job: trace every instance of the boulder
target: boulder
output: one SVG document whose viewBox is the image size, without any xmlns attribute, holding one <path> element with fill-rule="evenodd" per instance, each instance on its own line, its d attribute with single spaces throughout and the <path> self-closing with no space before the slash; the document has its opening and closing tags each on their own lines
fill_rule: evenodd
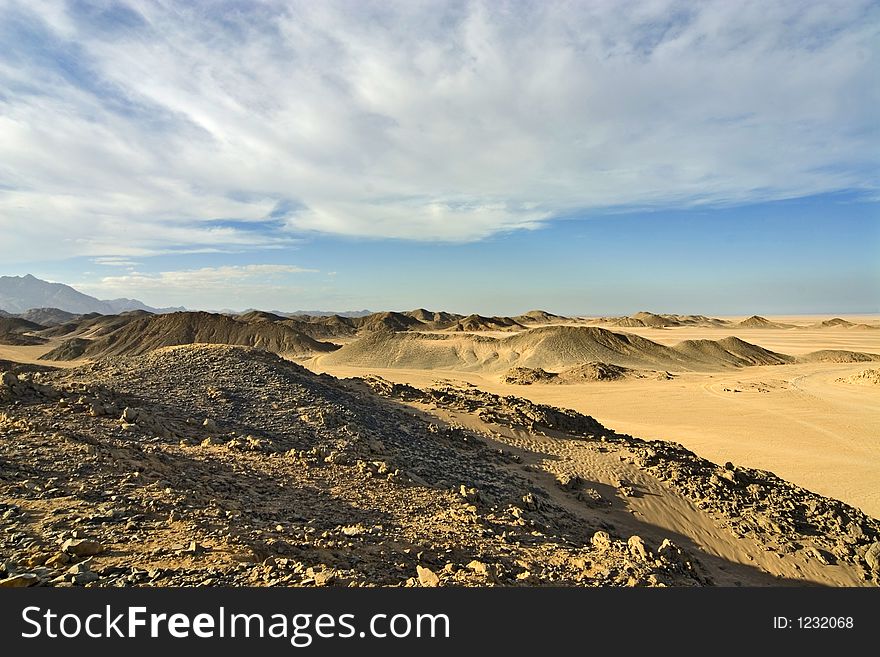
<svg viewBox="0 0 880 657">
<path fill-rule="evenodd" d="M 330 584 L 336 579 L 336 571 L 332 570 L 323 570 L 314 573 L 313 577 L 315 586 L 322 587 Z"/>
<path fill-rule="evenodd" d="M 873 573 L 876 575 L 880 574 L 880 541 L 874 543 L 866 550 L 864 560 Z"/>
<path fill-rule="evenodd" d="M 477 574 L 484 575 L 489 575 L 489 569 L 486 563 L 477 560 L 473 560 L 467 564 L 467 568 L 471 570 Z"/>
<path fill-rule="evenodd" d="M 437 587 L 440 583 L 439 577 L 430 569 L 419 565 L 416 569 L 419 582 L 423 587 Z"/>
<path fill-rule="evenodd" d="M 98 554 L 103 551 L 103 546 L 98 542 L 85 539 L 67 539 L 62 546 L 62 552 L 78 557 L 85 557 Z"/>
<path fill-rule="evenodd" d="M 629 538 L 627 543 L 632 556 L 644 561 L 648 559 L 648 551 L 642 538 L 636 535 Z"/>
<path fill-rule="evenodd" d="M 24 574 L 14 575 L 0 581 L 0 587 L 5 588 L 20 588 L 33 586 L 39 582 L 39 577 L 32 573 L 22 573 Z"/>
<path fill-rule="evenodd" d="M 83 585 L 100 579 L 100 576 L 91 570 L 89 564 L 85 562 L 70 567 L 65 574 L 76 584 Z"/>
<path fill-rule="evenodd" d="M 604 551 L 611 547 L 611 539 L 609 534 L 604 531 L 596 531 L 591 538 L 591 543 L 597 550 Z"/>
</svg>

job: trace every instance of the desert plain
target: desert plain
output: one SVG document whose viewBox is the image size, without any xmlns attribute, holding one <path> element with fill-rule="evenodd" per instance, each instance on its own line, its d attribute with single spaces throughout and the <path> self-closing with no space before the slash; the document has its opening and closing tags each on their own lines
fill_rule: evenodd
<svg viewBox="0 0 880 657">
<path fill-rule="evenodd" d="M 647 377 L 612 380 L 581 381 L 565 385 L 532 384 L 527 386 L 504 383 L 496 374 L 470 370 L 442 369 L 375 368 L 328 364 L 320 356 L 306 362 L 312 370 L 345 377 L 375 373 L 396 382 L 425 386 L 439 378 L 466 382 L 496 394 L 522 396 L 539 403 L 574 409 L 591 415 L 614 429 L 648 439 L 673 440 L 714 461 L 730 461 L 768 470 L 817 492 L 849 502 L 877 518 L 880 514 L 880 392 L 875 379 L 854 383 L 846 380 L 872 368 L 870 363 L 818 362 L 761 366 L 709 372 L 677 372 L 671 380 Z M 880 330 L 853 329 L 845 326 L 816 326 L 829 316 L 767 316 L 770 321 L 790 328 L 736 328 L 702 326 L 609 328 L 630 333 L 670 346 L 686 340 L 719 340 L 731 335 L 773 351 L 797 356 L 822 350 L 842 350 L 880 354 Z M 877 315 L 846 315 L 846 320 L 856 325 L 880 327 Z M 734 326 L 746 317 L 720 317 Z M 502 338 L 510 333 L 488 333 Z"/>
</svg>

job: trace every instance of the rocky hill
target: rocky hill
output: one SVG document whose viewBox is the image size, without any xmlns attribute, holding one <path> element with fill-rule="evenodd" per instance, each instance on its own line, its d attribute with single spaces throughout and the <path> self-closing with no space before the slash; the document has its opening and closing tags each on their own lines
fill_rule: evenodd
<svg viewBox="0 0 880 657">
<path fill-rule="evenodd" d="M 75 343 L 66 342 L 42 358 L 49 360 L 65 360 L 73 358 L 94 358 L 110 356 L 143 354 L 161 347 L 202 343 L 252 346 L 279 354 L 300 355 L 327 352 L 337 349 L 336 345 L 318 341 L 280 322 L 266 321 L 242 321 L 224 315 L 201 312 L 187 312 L 158 315 L 103 317 L 93 318 L 92 337 L 84 336 L 80 331 Z M 52 330 L 57 334 L 64 326 Z"/>
<path fill-rule="evenodd" d="M 456 332 L 504 331 L 522 330 L 526 327 L 514 319 L 507 317 L 488 317 L 472 314 L 457 321 L 446 329 Z"/>
<path fill-rule="evenodd" d="M 0 373 L 0 503 L 5 531 L 0 534 L 0 586 L 613 586 L 775 585 L 806 582 L 849 586 L 879 581 L 880 522 L 851 507 L 794 486 L 769 473 L 729 464 L 715 465 L 672 443 L 641 440 L 609 430 L 587 415 L 446 384 L 420 390 L 379 379 L 343 380 L 311 373 L 266 351 L 239 347 L 199 345 L 163 348 L 141 356 L 117 357 L 74 369 Z"/>
<path fill-rule="evenodd" d="M 508 337 L 496 338 L 472 334 L 457 335 L 402 333 L 380 333 L 365 337 L 344 346 L 338 351 L 325 357 L 328 364 L 344 364 L 362 367 L 391 367 L 421 369 L 460 369 L 491 372 L 503 371 L 513 367 L 540 368 L 556 372 L 589 362 L 598 362 L 630 368 L 669 371 L 699 370 L 706 371 L 730 367 L 793 362 L 792 357 L 767 350 L 732 337 L 716 341 L 707 340 L 685 341 L 672 348 L 633 334 L 619 333 L 593 326 L 548 326 L 522 331 Z"/>
</svg>

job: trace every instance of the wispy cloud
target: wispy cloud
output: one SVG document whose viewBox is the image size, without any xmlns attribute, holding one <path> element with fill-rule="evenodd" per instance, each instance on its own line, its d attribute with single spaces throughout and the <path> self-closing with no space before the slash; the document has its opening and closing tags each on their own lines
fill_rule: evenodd
<svg viewBox="0 0 880 657">
<path fill-rule="evenodd" d="M 103 266 L 133 268 L 138 266 L 138 262 L 123 257 L 113 256 L 102 256 L 91 259 L 93 263 Z"/>
<path fill-rule="evenodd" d="M 197 269 L 151 273 L 132 272 L 124 275 L 103 277 L 99 284 L 89 284 L 90 289 L 101 288 L 121 288 L 134 290 L 145 289 L 159 289 L 169 287 L 204 288 L 211 287 L 224 287 L 252 280 L 271 280 L 288 274 L 309 273 L 317 273 L 317 270 L 290 265 L 253 264 L 240 266 L 205 267 Z"/>
<path fill-rule="evenodd" d="M 317 273 L 319 271 L 292 265 L 270 264 L 249 264 L 144 273 L 133 271 L 120 275 L 102 277 L 96 282 L 83 282 L 74 284 L 76 288 L 103 298 L 133 295 L 144 300 L 155 301 L 157 305 L 182 304 L 195 308 L 223 308 L 245 299 L 271 299 L 277 302 L 302 290 L 294 281 L 291 275 Z"/>
<path fill-rule="evenodd" d="M 89 256 L 136 257 L 160 253 L 285 247 L 307 232 L 423 240 L 475 240 L 503 231 L 536 228 L 548 220 L 596 209 L 744 203 L 842 190 L 877 192 L 880 145 L 879 104 L 880 9 L 874 2 L 684 2 L 669 0 L 611 3 L 236 3 L 234 11 L 212 4 L 19 2 L 0 0 L 0 254 L 7 258 Z"/>
</svg>

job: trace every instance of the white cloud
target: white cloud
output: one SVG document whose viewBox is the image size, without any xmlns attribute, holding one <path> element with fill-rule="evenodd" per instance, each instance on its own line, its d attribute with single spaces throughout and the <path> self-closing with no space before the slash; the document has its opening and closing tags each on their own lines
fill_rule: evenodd
<svg viewBox="0 0 880 657">
<path fill-rule="evenodd" d="M 249 264 L 147 273 L 132 271 L 126 274 L 102 277 L 98 282 L 83 282 L 73 284 L 76 289 L 104 298 L 132 296 L 156 305 L 186 305 L 192 308 L 209 308 L 218 309 L 240 302 L 265 299 L 281 303 L 287 296 L 303 292 L 301 288 L 293 284 L 291 276 L 297 274 L 319 273 L 318 270 L 289 265 L 269 264 Z"/>
<path fill-rule="evenodd" d="M 290 265 L 252 264 L 251 265 L 208 267 L 196 269 L 153 273 L 132 272 L 126 275 L 103 277 L 100 284 L 80 284 L 89 289 L 114 288 L 135 290 L 144 289 L 161 289 L 167 287 L 201 289 L 209 287 L 223 287 L 251 280 L 270 280 L 287 274 L 308 273 L 317 273 L 317 270 Z"/>
<path fill-rule="evenodd" d="M 0 254 L 5 257 L 140 256 L 166 252 L 284 247 L 302 232 L 428 240 L 477 240 L 501 231 L 534 228 L 556 217 L 592 209 L 741 203 L 843 190 L 877 191 L 880 22 L 876 3 L 743 2 L 499 3 L 258 3 L 233 12 L 202 4 L 116 3 L 112 11 L 79 15 L 61 3 L 0 2 L 0 113 Z"/>
<path fill-rule="evenodd" d="M 123 257 L 111 256 L 103 256 L 91 259 L 93 263 L 103 266 L 134 268 L 138 266 L 138 262 Z"/>
</svg>

